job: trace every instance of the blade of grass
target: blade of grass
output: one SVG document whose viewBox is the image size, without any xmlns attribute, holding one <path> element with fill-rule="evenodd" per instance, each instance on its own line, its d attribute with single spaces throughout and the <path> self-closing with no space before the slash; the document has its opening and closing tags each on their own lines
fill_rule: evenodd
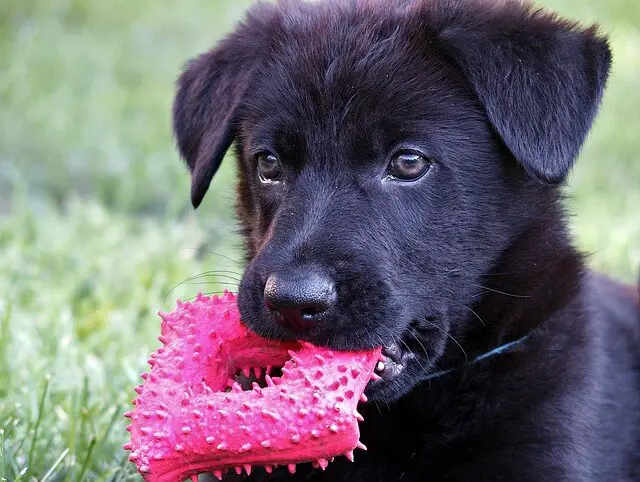
<svg viewBox="0 0 640 482">
<path fill-rule="evenodd" d="M 122 416 L 122 408 L 123 410 L 122 404 L 116 405 L 116 407 L 107 427 L 106 428 L 100 440 L 100 444 L 105 444 L 113 427 L 118 419 Z"/>
<path fill-rule="evenodd" d="M 14 480 L 13 482 L 19 482 L 24 476 L 27 472 L 28 471 L 28 467 L 24 467 L 18 474 L 18 475 Z"/>
<path fill-rule="evenodd" d="M 8 346 L 10 342 L 9 320 L 10 320 L 12 312 L 12 305 L 10 301 L 7 306 L 4 314 L 0 320 L 0 353 L 6 354 L 9 353 Z M 8 387 L 12 384 L 9 383 L 10 377 L 10 369 L 9 371 L 7 360 L 2 360 L 0 363 L 0 378 L 5 382 L 0 390 L 0 398 L 4 398 L 7 394 Z"/>
<path fill-rule="evenodd" d="M 79 430 L 80 437 L 78 445 L 78 452 L 82 452 L 83 449 L 86 448 L 84 434 L 90 433 L 86 427 L 88 416 L 89 383 L 89 378 L 85 375 L 83 378 L 81 395 L 77 409 L 77 413 L 80 419 Z"/>
<path fill-rule="evenodd" d="M 28 432 L 21 440 L 20 442 L 14 451 L 14 453 L 18 454 L 22 452 L 22 448 L 24 445 L 28 437 Z"/>
<path fill-rule="evenodd" d="M 10 440 L 5 431 L 5 467 L 7 480 L 20 471 L 20 467 L 17 462 L 15 456 L 15 452 L 11 444 Z"/>
<path fill-rule="evenodd" d="M 5 458 L 4 430 L 0 428 L 0 482 L 4 482 L 8 480 L 7 478 Z"/>
<path fill-rule="evenodd" d="M 75 471 L 77 456 L 76 440 L 77 428 L 77 411 L 78 401 L 77 403 L 78 394 L 77 390 L 74 390 L 71 395 L 71 399 L 69 413 L 69 423 L 67 439 L 68 440 L 67 445 L 72 455 L 68 467 L 69 469 L 66 473 L 66 475 L 63 480 L 65 481 L 71 480 L 72 475 Z"/>
<path fill-rule="evenodd" d="M 82 481 L 85 473 L 88 467 L 94 448 L 96 444 L 97 440 L 95 436 L 92 436 L 88 449 L 87 454 L 83 463 L 82 468 L 79 475 L 76 480 L 81 481 Z"/>
<path fill-rule="evenodd" d="M 3 426 L 2 430 L 4 434 L 4 438 L 7 440 L 10 439 L 15 427 L 15 423 L 13 423 L 18 421 L 13 418 L 13 416 L 11 416 L 3 422 Z"/>
<path fill-rule="evenodd" d="M 36 421 L 33 430 L 30 449 L 29 451 L 28 462 L 30 466 L 33 466 L 33 458 L 37 441 L 38 432 L 42 418 L 44 410 L 44 405 L 46 400 L 46 396 L 48 391 L 50 379 L 50 375 L 46 375 L 43 390 L 42 396 L 40 402 Z"/>
<path fill-rule="evenodd" d="M 104 482 L 119 482 L 122 476 L 123 469 L 120 466 L 113 471 L 113 473 L 106 477 L 101 480 Z"/>
<path fill-rule="evenodd" d="M 9 321 L 11 317 L 12 311 L 12 305 L 10 301 L 7 305 L 4 315 L 2 318 L 0 326 L 0 333 L 2 334 L 2 338 L 0 338 L 2 341 L 2 347 L 4 348 L 8 345 L 9 341 Z"/>
<path fill-rule="evenodd" d="M 119 466 L 113 476 L 110 482 L 119 482 L 123 477 L 126 473 L 126 468 L 129 462 L 128 455 L 125 454 L 121 459 L 120 462 Z"/>
<path fill-rule="evenodd" d="M 100 439 L 100 445 L 106 445 L 110 433 L 117 420 L 121 416 L 122 412 L 122 404 L 118 404 L 115 408 L 112 415 L 110 420 Z M 115 477 L 121 472 L 121 468 L 117 468 L 113 469 L 108 473 L 103 476 L 98 480 L 105 481 L 111 478 L 111 480 L 116 480 Z"/>
<path fill-rule="evenodd" d="M 69 452 L 69 448 L 66 448 L 56 460 L 47 472 L 40 481 L 41 482 L 46 482 L 51 475 L 53 475 L 53 474 L 56 469 L 68 454 Z"/>
</svg>

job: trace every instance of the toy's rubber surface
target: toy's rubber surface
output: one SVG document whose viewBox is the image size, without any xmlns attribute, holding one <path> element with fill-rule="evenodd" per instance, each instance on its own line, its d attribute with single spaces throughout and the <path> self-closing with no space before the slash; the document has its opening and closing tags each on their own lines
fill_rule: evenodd
<svg viewBox="0 0 640 482">
<path fill-rule="evenodd" d="M 253 466 L 262 466 L 269 472 L 275 465 L 287 465 L 293 473 L 297 463 L 311 462 L 317 467 L 326 468 L 329 459 L 342 454 L 353 459 L 353 449 L 365 447 L 359 442 L 358 421 L 362 420 L 356 409 L 368 381 L 377 376 L 372 372 L 381 355 L 381 349 L 364 352 L 336 352 L 304 343 L 267 340 L 252 333 L 240 322 L 234 295 L 228 292 L 221 298 L 200 296 L 193 302 L 180 303 L 170 314 L 160 314 L 163 320 L 160 340 L 164 345 L 150 358 L 151 372 L 143 375 L 144 383 L 135 389 L 139 396 L 134 402 L 134 410 L 125 414 L 133 420 L 127 428 L 131 433 L 131 441 L 123 447 L 131 452 L 130 456 L 147 482 L 180 481 L 204 472 L 213 472 L 219 479 L 227 469 L 251 471 Z M 281 377 L 270 378 L 269 371 L 281 367 Z M 261 388 L 256 379 L 264 381 Z"/>
</svg>

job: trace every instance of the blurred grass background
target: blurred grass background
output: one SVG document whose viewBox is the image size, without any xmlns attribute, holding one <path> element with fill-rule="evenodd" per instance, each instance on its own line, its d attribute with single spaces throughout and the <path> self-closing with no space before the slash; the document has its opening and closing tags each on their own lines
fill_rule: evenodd
<svg viewBox="0 0 640 482">
<path fill-rule="evenodd" d="M 209 47 L 240 16 L 250 0 L 184 0 L 176 3 L 153 0 L 0 0 L 0 480 L 14 481 L 137 480 L 120 446 L 127 439 L 121 414 L 133 396 L 133 389 L 160 327 L 154 312 L 171 307 L 177 296 L 187 298 L 199 291 L 214 291 L 235 285 L 234 279 L 209 276 L 173 289 L 178 282 L 211 269 L 242 270 L 233 259 L 241 259 L 233 218 L 233 166 L 227 161 L 199 211 L 194 214 L 189 206 L 189 179 L 176 154 L 170 130 L 170 108 L 175 78 L 186 59 Z M 578 245 L 592 255 L 592 265 L 629 282 L 634 278 L 640 259 L 640 4 L 625 0 L 544 0 L 542 4 L 584 21 L 598 21 L 611 36 L 616 61 L 603 109 L 570 182 L 572 225 Z"/>
</svg>

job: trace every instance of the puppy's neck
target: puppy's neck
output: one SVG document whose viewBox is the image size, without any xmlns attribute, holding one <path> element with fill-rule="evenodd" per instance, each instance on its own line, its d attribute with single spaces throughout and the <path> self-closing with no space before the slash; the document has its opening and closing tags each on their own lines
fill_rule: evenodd
<svg viewBox="0 0 640 482">
<path fill-rule="evenodd" d="M 544 216 L 531 221 L 507 249 L 502 254 L 491 271 L 482 280 L 478 300 L 472 307 L 474 313 L 460 326 L 462 335 L 472 350 L 481 352 L 494 345 L 516 339 L 534 332 L 541 324 L 553 318 L 554 314 L 571 305 L 577 305 L 571 309 L 581 309 L 580 293 L 587 268 L 583 257 L 571 243 L 563 213 L 558 206 L 551 206 Z"/>
</svg>

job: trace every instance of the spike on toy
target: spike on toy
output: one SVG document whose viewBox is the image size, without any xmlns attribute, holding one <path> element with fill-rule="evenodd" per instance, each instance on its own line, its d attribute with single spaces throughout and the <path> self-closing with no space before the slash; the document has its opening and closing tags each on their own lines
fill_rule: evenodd
<svg viewBox="0 0 640 482">
<path fill-rule="evenodd" d="M 199 473 L 211 472 L 220 480 L 227 471 L 251 473 L 252 467 L 261 466 L 270 473 L 273 467 L 283 466 L 295 474 L 297 464 L 309 462 L 323 471 L 334 457 L 343 455 L 352 461 L 354 448 L 366 449 L 359 439 L 358 422 L 362 421 L 357 405 L 369 380 L 375 378 L 374 369 L 381 356 L 381 348 L 363 352 L 335 352 L 304 342 L 279 342 L 264 339 L 251 332 L 240 322 L 235 296 L 228 291 L 223 296 L 210 298 L 200 294 L 194 302 L 179 302 L 171 313 L 160 313 L 162 348 L 153 355 L 150 372 L 136 390 L 139 396 L 133 410 L 124 415 L 131 417 L 131 440 L 123 447 L 131 452 L 130 456 L 146 482 L 165 482 L 188 479 L 196 480 Z"/>
</svg>

